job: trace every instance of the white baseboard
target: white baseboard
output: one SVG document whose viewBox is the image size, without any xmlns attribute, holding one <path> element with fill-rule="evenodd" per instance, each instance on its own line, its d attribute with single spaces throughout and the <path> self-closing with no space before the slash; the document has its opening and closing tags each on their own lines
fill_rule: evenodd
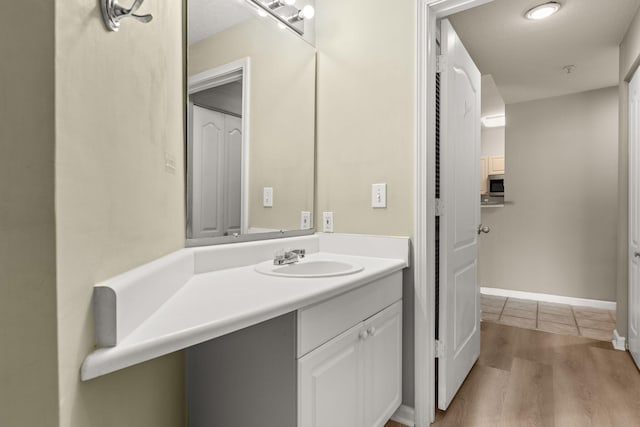
<svg viewBox="0 0 640 427">
<path fill-rule="evenodd" d="M 394 421 L 402 424 L 409 427 L 414 427 L 415 423 L 415 415 L 414 408 L 409 407 L 402 404 L 390 419 Z"/>
<path fill-rule="evenodd" d="M 548 294 L 531 292 L 527 292 L 487 287 L 480 287 L 480 294 L 533 300 L 546 302 L 566 304 L 577 306 L 589 307 L 610 310 L 616 310 L 616 302 L 571 297 Z"/>
<path fill-rule="evenodd" d="M 613 347 L 617 350 L 626 351 L 626 338 L 619 335 L 617 329 L 615 330 L 614 331 L 614 337 L 612 340 Z"/>
</svg>

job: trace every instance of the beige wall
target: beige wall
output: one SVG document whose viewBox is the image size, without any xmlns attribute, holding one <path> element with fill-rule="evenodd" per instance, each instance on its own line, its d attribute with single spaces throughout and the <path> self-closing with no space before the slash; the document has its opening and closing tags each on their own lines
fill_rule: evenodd
<svg viewBox="0 0 640 427">
<path fill-rule="evenodd" d="M 620 46 L 619 85 L 619 139 L 618 160 L 619 164 L 618 187 L 619 192 L 618 211 L 618 244 L 617 285 L 617 322 L 616 329 L 621 336 L 626 336 L 628 327 L 628 83 L 631 79 L 640 59 L 640 10 L 634 18 Z"/>
<path fill-rule="evenodd" d="M 273 229 L 300 229 L 300 211 L 313 211 L 314 169 L 315 69 L 315 49 L 292 33 L 280 30 L 271 19 L 256 18 L 247 21 L 189 47 L 189 76 L 246 57 L 251 57 L 250 96 L 249 227 Z M 272 208 L 263 208 L 262 195 L 263 187 L 274 187 L 274 200 Z"/>
<path fill-rule="evenodd" d="M 0 426 L 58 426 L 58 413 L 56 323 L 54 184 L 54 3 L 48 0 L 30 0 L 21 2 L 5 2 L 2 6 L 2 24 L 0 28 L 0 54 L 3 60 L 0 69 L 0 323 Z"/>
<path fill-rule="evenodd" d="M 516 104 L 507 105 L 505 200 L 511 203 L 502 208 L 483 209 L 483 224 L 490 226 L 492 231 L 481 239 L 479 272 L 481 286 L 602 300 L 615 301 L 617 213 L 617 107 L 618 99 L 616 86 L 604 89 Z"/>
<path fill-rule="evenodd" d="M 323 211 L 334 211 L 334 232 L 381 234 L 386 235 L 411 235 L 413 230 L 413 191 L 415 112 L 415 1 L 399 2 L 391 7 L 386 2 L 357 0 L 347 2 L 336 0 L 317 0 L 316 38 L 318 51 L 317 132 L 317 201 L 316 218 L 321 218 Z M 371 184 L 387 182 L 387 209 L 371 209 Z"/>
<path fill-rule="evenodd" d="M 411 236 L 413 232 L 413 203 L 415 108 L 415 75 L 416 1 L 398 2 L 391 7 L 386 2 L 361 0 L 316 0 L 316 39 L 318 51 L 317 81 L 316 218 L 322 219 L 322 211 L 334 211 L 334 232 Z M 413 311 L 413 269 L 408 269 L 404 275 L 403 332 L 403 403 L 414 407 Z M 371 184 L 387 182 L 387 209 L 371 209 Z"/>
<path fill-rule="evenodd" d="M 56 167 L 57 301 L 60 408 L 60 426 L 71 427 L 155 426 L 177 427 L 184 424 L 183 356 L 179 353 L 145 363 L 84 383 L 79 380 L 79 370 L 84 357 L 94 349 L 91 303 L 92 288 L 95 283 L 182 247 L 185 239 L 183 158 L 183 89 L 182 2 L 146 2 L 141 12 L 153 12 L 154 20 L 147 26 L 130 20 L 123 23 L 119 32 L 107 32 L 103 26 L 97 2 L 84 0 L 56 1 L 55 29 L 56 65 Z M 173 174 L 165 170 L 165 153 L 175 157 L 177 169 Z"/>
<path fill-rule="evenodd" d="M 481 132 L 481 156 L 505 156 L 505 130 L 504 126 L 499 128 L 483 128 Z"/>
</svg>

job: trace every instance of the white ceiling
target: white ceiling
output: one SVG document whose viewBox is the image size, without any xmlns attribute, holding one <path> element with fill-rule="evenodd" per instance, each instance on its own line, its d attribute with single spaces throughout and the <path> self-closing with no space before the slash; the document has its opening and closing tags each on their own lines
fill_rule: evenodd
<svg viewBox="0 0 640 427">
<path fill-rule="evenodd" d="M 640 0 L 559 0 L 564 5 L 558 13 L 543 21 L 531 21 L 524 18 L 524 12 L 546 0 L 496 0 L 482 6 L 451 16 L 450 21 L 483 75 L 491 74 L 504 100 L 508 104 L 618 85 L 618 47 L 640 3 Z M 566 74 L 561 68 L 570 64 L 577 66 L 572 74 Z"/>
<path fill-rule="evenodd" d="M 188 44 L 190 45 L 227 29 L 256 15 L 255 10 L 244 0 L 188 0 Z"/>
</svg>

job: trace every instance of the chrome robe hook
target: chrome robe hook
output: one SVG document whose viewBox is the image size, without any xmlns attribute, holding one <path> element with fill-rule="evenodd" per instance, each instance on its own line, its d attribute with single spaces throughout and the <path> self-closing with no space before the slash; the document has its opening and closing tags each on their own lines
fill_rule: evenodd
<svg viewBox="0 0 640 427">
<path fill-rule="evenodd" d="M 135 13 L 140 7 L 145 0 L 135 0 L 132 6 L 128 9 L 118 4 L 117 0 L 100 0 L 101 9 L 104 22 L 107 28 L 112 31 L 118 31 L 120 25 L 120 21 L 125 18 L 134 18 L 140 22 L 147 23 L 151 21 L 153 17 L 149 14 L 145 15 L 136 15 Z"/>
</svg>

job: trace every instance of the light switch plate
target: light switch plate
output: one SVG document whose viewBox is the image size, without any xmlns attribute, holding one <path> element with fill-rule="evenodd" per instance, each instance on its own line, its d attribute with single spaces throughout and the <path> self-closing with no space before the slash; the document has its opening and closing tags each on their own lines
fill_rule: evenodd
<svg viewBox="0 0 640 427">
<path fill-rule="evenodd" d="M 377 184 L 372 184 L 371 203 L 372 208 L 387 208 L 386 197 L 386 183 L 379 183 Z"/>
<path fill-rule="evenodd" d="M 263 190 L 263 207 L 273 207 L 273 188 L 271 187 L 264 187 Z"/>
<path fill-rule="evenodd" d="M 323 212 L 323 232 L 333 233 L 334 229 L 334 223 L 333 212 Z"/>
<path fill-rule="evenodd" d="M 311 212 L 307 211 L 302 211 L 301 214 L 301 220 L 300 227 L 302 230 L 306 230 L 311 228 Z"/>
</svg>

